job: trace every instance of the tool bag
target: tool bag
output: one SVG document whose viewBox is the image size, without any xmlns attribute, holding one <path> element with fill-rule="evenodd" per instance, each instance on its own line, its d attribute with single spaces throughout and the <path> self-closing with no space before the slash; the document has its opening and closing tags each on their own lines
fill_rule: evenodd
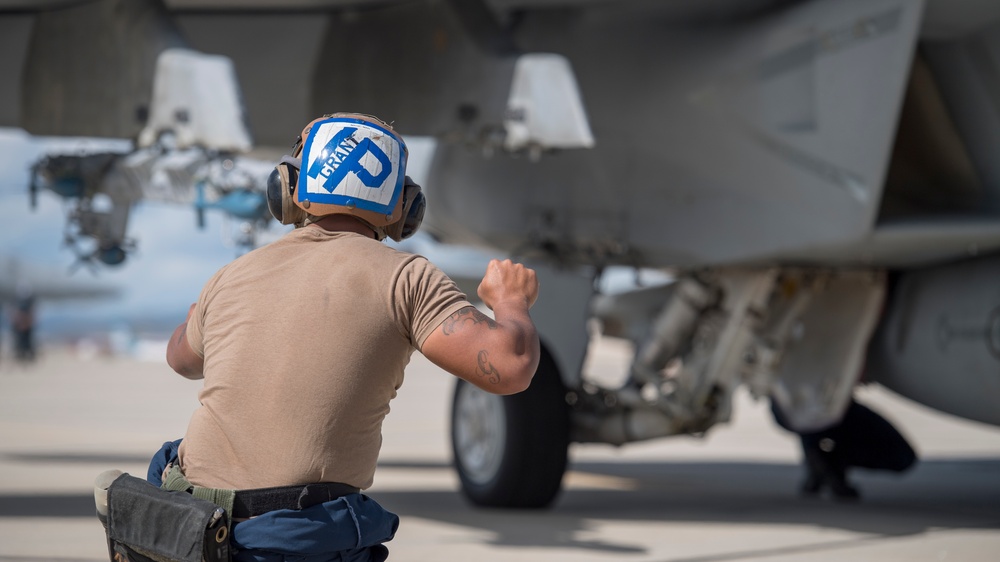
<svg viewBox="0 0 1000 562">
<path fill-rule="evenodd" d="M 107 487 L 107 513 L 106 528 L 109 546 L 109 555 L 112 562 L 227 562 L 231 560 L 227 515 L 225 510 L 212 502 L 197 498 L 184 491 L 169 491 L 153 486 L 144 480 L 122 473 Z"/>
</svg>

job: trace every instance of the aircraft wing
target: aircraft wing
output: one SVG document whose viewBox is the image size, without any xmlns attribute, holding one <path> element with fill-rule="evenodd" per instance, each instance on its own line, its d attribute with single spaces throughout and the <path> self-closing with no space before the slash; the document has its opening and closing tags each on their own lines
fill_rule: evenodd
<svg viewBox="0 0 1000 562">
<path fill-rule="evenodd" d="M 224 55 L 233 61 L 241 87 L 248 125 L 256 145 L 288 147 L 296 130 L 315 115 L 347 108 L 390 118 L 401 132 L 412 135 L 481 134 L 502 122 L 518 49 L 512 33 L 518 16 L 528 11 L 552 18 L 579 17 L 578 10 L 610 3 L 605 0 L 454 0 L 446 2 L 419 0 L 303 0 L 291 1 L 159 0 L 84 2 L 0 0 L 0 46 L 5 54 L 0 61 L 2 75 L 21 77 L 0 84 L 0 125 L 20 127 L 36 135 L 139 137 L 152 113 L 158 56 L 166 50 L 192 49 L 202 53 Z M 732 18 L 786 2 L 779 0 L 714 0 L 695 3 L 675 1 L 661 3 L 658 16 L 672 22 L 722 13 Z M 199 118 L 179 108 L 173 117 L 179 122 Z M 614 4 L 649 4 L 628 0 Z"/>
<path fill-rule="evenodd" d="M 149 118 L 158 57 L 165 49 L 192 49 L 203 53 L 225 55 L 234 63 L 255 145 L 289 147 L 296 129 L 316 115 L 346 108 L 392 118 L 401 132 L 411 135 L 486 134 L 489 127 L 502 124 L 516 57 L 537 47 L 524 41 L 524 29 L 539 26 L 565 26 L 595 18 L 618 17 L 630 11 L 660 23 L 665 30 L 720 21 L 737 21 L 801 3 L 797 0 L 668 0 L 654 3 L 642 0 L 297 0 L 198 0 L 70 2 L 63 0 L 0 0 L 0 73 L 21 78 L 0 83 L 0 125 L 21 127 L 36 135 L 73 135 L 136 138 Z M 988 25 L 997 15 L 990 2 L 933 0 L 927 5 L 929 32 L 940 38 Z M 559 52 L 559 45 L 550 45 L 548 51 Z"/>
<path fill-rule="evenodd" d="M 1000 5 L 975 0 L 830 4 L 797 0 L 622 1 L 570 0 L 223 1 L 155 0 L 32 3 L 0 1 L 3 75 L 21 77 L 0 84 L 0 124 L 19 126 L 36 135 L 94 135 L 136 139 L 141 149 L 161 141 L 231 153 L 262 146 L 288 150 L 301 126 L 317 115 L 347 109 L 388 118 L 403 135 L 431 135 L 446 145 L 427 190 L 449 204 L 432 207 L 427 224 L 448 241 L 488 244 L 510 251 L 536 239 L 536 246 L 569 241 L 568 254 L 630 247 L 616 260 L 654 266 L 813 258 L 858 263 L 886 256 L 901 264 L 945 258 L 973 244 L 982 252 L 1000 246 L 1000 231 L 947 221 L 951 232 L 975 232 L 929 253 L 918 240 L 874 232 L 884 217 L 895 233 L 937 228 L 939 180 L 957 195 L 944 201 L 967 221 L 984 193 L 974 169 L 989 165 L 989 157 L 963 145 L 948 119 L 938 119 L 941 98 L 953 94 L 909 71 L 916 40 L 932 47 L 912 63 L 968 73 L 939 46 L 978 33 L 1000 19 Z M 925 154 L 889 154 L 904 106 L 913 107 L 901 123 L 921 128 L 920 137 L 936 145 Z M 969 107 L 960 97 L 976 95 L 973 86 L 956 81 L 953 105 Z M 622 128 L 626 117 L 649 129 L 646 143 Z M 882 197 L 885 177 L 907 184 Z M 989 47 L 976 47 L 980 54 L 970 58 L 989 67 Z M 901 224 L 890 214 L 901 207 L 907 214 Z M 729 235 L 719 234 L 715 220 L 728 224 Z M 558 155 L 537 164 L 533 162 L 546 151 Z M 488 156 L 473 163 L 472 151 Z"/>
<path fill-rule="evenodd" d="M 30 297 L 44 301 L 56 301 L 109 299 L 121 296 L 121 289 L 109 283 L 93 279 L 82 279 L 78 277 L 71 277 L 67 269 L 46 267 L 11 256 L 0 258 L 0 269 L 3 273 L 0 277 L 0 302 L 14 302 L 20 299 Z"/>
</svg>

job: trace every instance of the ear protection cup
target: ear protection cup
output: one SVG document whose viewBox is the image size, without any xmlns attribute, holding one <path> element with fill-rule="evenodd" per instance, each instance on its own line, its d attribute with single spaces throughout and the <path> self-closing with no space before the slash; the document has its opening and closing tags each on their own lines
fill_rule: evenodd
<svg viewBox="0 0 1000 562">
<path fill-rule="evenodd" d="M 270 174 L 267 181 L 267 200 L 269 211 L 281 224 L 293 224 L 300 227 L 308 216 L 299 206 L 294 203 L 294 192 L 298 181 L 299 159 L 285 156 Z"/>
<path fill-rule="evenodd" d="M 283 214 L 282 194 L 285 189 L 285 184 L 277 167 L 275 167 L 269 175 L 266 184 L 266 198 L 269 211 L 274 218 L 284 225 Z"/>
<path fill-rule="evenodd" d="M 386 226 L 385 229 L 386 235 L 395 241 L 399 242 L 410 237 L 417 232 L 422 222 L 426 206 L 426 199 L 422 193 L 421 187 L 412 180 L 409 176 L 405 176 L 403 193 L 402 212 L 399 220 Z"/>
</svg>

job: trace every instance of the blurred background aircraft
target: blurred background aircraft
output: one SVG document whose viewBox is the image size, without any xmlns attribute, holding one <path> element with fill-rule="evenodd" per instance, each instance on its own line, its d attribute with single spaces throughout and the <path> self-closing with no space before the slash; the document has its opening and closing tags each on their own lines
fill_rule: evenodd
<svg viewBox="0 0 1000 562">
<path fill-rule="evenodd" d="M 115 294 L 97 299 L 39 300 L 36 307 L 36 333 L 41 351 L 49 344 L 75 343 L 85 339 L 107 340 L 107 332 L 127 326 L 139 334 L 165 339 L 199 291 L 206 277 L 241 251 L 226 240 L 231 228 L 221 213 L 207 213 L 205 229 L 197 228 L 197 216 L 190 206 L 138 202 L 131 211 L 128 234 L 135 243 L 134 263 L 126 262 L 117 267 L 98 267 L 97 262 L 81 262 L 78 253 L 81 249 L 67 240 L 67 218 L 73 206 L 50 191 L 38 193 L 34 207 L 27 196 L 32 176 L 31 166 L 49 153 L 72 154 L 126 149 L 131 143 L 127 140 L 71 137 L 32 137 L 20 129 L 0 129 L 0 240 L 0 254 L 18 264 L 18 269 L 32 272 L 30 279 L 36 284 L 57 283 L 72 287 L 100 287 L 112 289 Z M 17 282 L 9 269 L 2 272 L 3 284 L 16 288 Z"/>
<path fill-rule="evenodd" d="M 32 361 L 37 357 L 36 330 L 36 321 L 37 308 L 42 305 L 59 307 L 70 301 L 106 300 L 120 295 L 120 289 L 105 282 L 85 279 L 71 279 L 64 268 L 46 268 L 25 261 L 15 256 L 0 256 L 0 348 L 8 349 L 7 339 L 11 342 L 14 357 L 20 361 Z M 8 330 L 11 337 L 7 338 Z"/>
<path fill-rule="evenodd" d="M 23 260 L 15 256 L 0 256 L 0 302 L 10 303 L 22 298 L 32 297 L 38 300 L 55 302 L 62 301 L 99 299 L 108 299 L 121 295 L 120 288 L 99 280 L 71 277 L 63 267 L 43 267 Z"/>
<path fill-rule="evenodd" d="M 430 201 L 424 229 L 439 242 L 473 245 L 529 261 L 539 268 L 544 292 L 533 310 L 545 353 L 531 390 L 515 397 L 489 397 L 462 383 L 455 388 L 452 430 L 456 464 L 465 494 L 477 504 L 527 507 L 548 505 L 560 489 L 569 442 L 625 443 L 678 434 L 702 434 L 730 417 L 733 391 L 742 386 L 778 405 L 799 432 L 827 426 L 842 417 L 861 374 L 921 403 L 978 421 L 1000 425 L 1000 256 L 1000 165 L 994 157 L 1000 138 L 1000 4 L 986 0 L 618 0 L 230 0 L 149 0 L 39 1 L 2 0 L 0 72 L 21 78 L 0 83 L 0 124 L 47 136 L 94 136 L 127 139 L 122 150 L 47 154 L 32 165 L 32 193 L 48 191 L 68 201 L 68 237 L 84 262 L 119 266 L 136 247 L 129 233 L 134 205 L 148 199 L 182 202 L 240 219 L 243 247 L 253 246 L 265 222 L 260 190 L 263 174 L 313 116 L 339 110 L 366 112 L 393 121 L 400 133 L 429 143 L 424 182 Z M 584 379 L 582 369 L 593 334 L 627 340 L 635 352 L 614 386 Z M 608 291 L 607 271 L 659 271 L 659 281 Z"/>
</svg>

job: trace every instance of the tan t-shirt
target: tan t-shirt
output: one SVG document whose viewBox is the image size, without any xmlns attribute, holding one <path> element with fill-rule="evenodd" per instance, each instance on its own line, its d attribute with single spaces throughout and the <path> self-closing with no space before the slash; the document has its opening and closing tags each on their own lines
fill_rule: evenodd
<svg viewBox="0 0 1000 562">
<path fill-rule="evenodd" d="M 403 371 L 412 353 L 446 317 L 469 304 L 466 297 L 446 275 L 422 257 L 400 252 L 372 239 L 353 233 L 334 233 L 312 226 L 292 231 L 279 240 L 251 252 L 222 268 L 206 284 L 186 329 L 191 347 L 204 358 L 204 387 L 180 450 L 180 464 L 191 483 L 212 488 L 243 489 L 322 482 L 343 482 L 363 489 L 371 486 L 381 443 L 381 424 L 403 380 Z"/>
</svg>

